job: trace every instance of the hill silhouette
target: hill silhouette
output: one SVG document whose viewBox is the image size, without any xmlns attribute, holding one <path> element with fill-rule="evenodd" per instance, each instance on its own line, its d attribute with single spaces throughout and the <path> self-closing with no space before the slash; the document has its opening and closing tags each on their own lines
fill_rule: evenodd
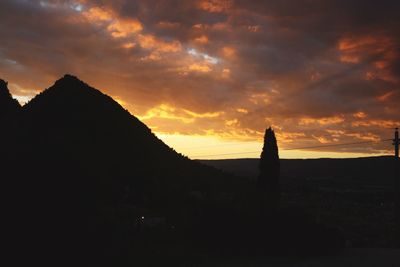
<svg viewBox="0 0 400 267">
<path fill-rule="evenodd" d="M 76 240 L 81 240 L 79 246 L 83 249 L 94 244 L 110 244 L 115 233 L 110 230 L 126 211 L 120 212 L 125 207 L 129 207 L 128 217 L 137 217 L 143 214 L 154 214 L 160 217 L 165 217 L 167 213 L 179 215 L 186 205 L 185 199 L 194 191 L 202 195 L 211 196 L 216 187 L 225 187 L 224 183 L 232 178 L 220 171 L 190 160 L 167 146 L 152 133 L 150 129 L 111 98 L 71 75 L 65 75 L 52 86 L 38 95 L 23 107 L 18 117 L 14 117 L 15 126 L 6 141 L 10 144 L 5 152 L 3 172 L 9 191 L 9 201 L 14 204 L 13 213 L 24 232 L 19 232 L 21 238 L 37 233 L 49 243 L 64 240 L 66 246 L 77 246 Z M 30 240 L 40 237 L 33 235 Z"/>
<path fill-rule="evenodd" d="M 34 98 L 22 108 L 22 113 L 19 119 L 19 129 L 15 135 L 19 142 L 14 145 L 21 148 L 31 168 L 28 172 L 38 171 L 42 176 L 51 172 L 51 176 L 68 176 L 70 181 L 79 174 L 99 180 L 95 177 L 112 177 L 112 181 L 103 181 L 104 185 L 108 183 L 118 183 L 120 187 L 112 190 L 126 190 L 121 187 L 131 186 L 129 182 L 134 181 L 138 182 L 146 177 L 145 183 L 157 183 L 166 191 L 170 183 L 169 179 L 181 179 L 184 185 L 186 180 L 191 183 L 208 171 L 214 176 L 222 174 L 214 169 L 192 161 L 174 151 L 155 136 L 148 127 L 124 109 L 113 99 L 88 85 L 71 75 L 66 75 L 52 86 Z M 117 199 L 106 199 L 110 201 L 120 201 Z M 199 185 L 194 185 L 193 190 Z"/>
<path fill-rule="evenodd" d="M 140 257 L 143 261 L 156 260 L 160 266 L 163 262 L 162 258 L 154 257 L 154 252 L 167 258 L 171 256 L 170 250 L 175 249 L 173 260 L 183 259 L 182 250 L 193 259 L 200 253 L 232 254 L 263 253 L 267 251 L 283 253 L 293 253 L 341 247 L 341 236 L 298 211 L 277 210 L 270 214 L 260 214 L 254 208 L 254 194 L 257 185 L 247 180 L 237 178 L 213 167 L 204 165 L 177 153 L 154 135 L 149 128 L 108 96 L 71 75 L 66 75 L 21 108 L 16 116 L 8 116 L 8 135 L 1 138 L 6 145 L 2 152 L 1 167 L 3 194 L 7 201 L 5 221 L 9 230 L 8 244 L 27 255 L 41 259 L 55 258 L 76 263 L 79 258 L 81 265 L 117 265 L 137 263 Z M 145 227 L 157 224 L 151 231 Z"/>
<path fill-rule="evenodd" d="M 6 191 L 8 190 L 7 186 L 10 181 L 9 172 L 13 172 L 10 163 L 14 161 L 14 158 L 18 152 L 14 149 L 12 140 L 16 137 L 14 135 L 16 131 L 18 118 L 22 109 L 18 101 L 12 98 L 8 88 L 8 83 L 1 79 L 0 80 L 0 145 L 1 149 L 0 156 L 1 177 L 2 178 L 3 185 L 2 189 Z"/>
<path fill-rule="evenodd" d="M 17 100 L 13 99 L 9 91 L 7 84 L 4 80 L 0 79 L 0 121 L 6 117 L 15 115 L 21 108 L 20 104 Z"/>
</svg>

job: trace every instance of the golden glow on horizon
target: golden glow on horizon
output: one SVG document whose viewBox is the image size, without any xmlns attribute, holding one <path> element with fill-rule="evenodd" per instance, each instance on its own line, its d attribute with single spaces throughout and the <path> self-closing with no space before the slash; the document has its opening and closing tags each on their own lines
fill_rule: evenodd
<svg viewBox="0 0 400 267">
<path fill-rule="evenodd" d="M 262 150 L 262 141 L 234 141 L 221 139 L 215 136 L 207 136 L 193 135 L 195 136 L 176 134 L 170 134 L 156 133 L 157 137 L 180 153 L 192 159 L 224 159 L 247 158 L 259 158 Z M 280 149 L 279 152 L 280 158 L 285 159 L 316 158 L 349 158 L 385 155 L 385 152 L 372 154 L 363 153 L 341 152 L 316 151 L 306 150 L 290 150 Z"/>
</svg>

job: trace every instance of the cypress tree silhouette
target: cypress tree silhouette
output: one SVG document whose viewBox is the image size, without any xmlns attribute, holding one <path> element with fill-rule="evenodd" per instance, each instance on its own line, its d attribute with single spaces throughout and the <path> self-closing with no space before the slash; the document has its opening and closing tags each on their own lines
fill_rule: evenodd
<svg viewBox="0 0 400 267">
<path fill-rule="evenodd" d="M 280 196 L 280 185 L 279 181 L 280 175 L 280 164 L 277 141 L 275 135 L 274 131 L 270 128 L 266 129 L 264 138 L 264 142 L 263 151 L 262 150 L 259 166 L 260 173 L 258 179 L 258 188 L 260 196 L 261 207 L 264 211 L 266 208 L 277 208 L 279 204 Z"/>
</svg>

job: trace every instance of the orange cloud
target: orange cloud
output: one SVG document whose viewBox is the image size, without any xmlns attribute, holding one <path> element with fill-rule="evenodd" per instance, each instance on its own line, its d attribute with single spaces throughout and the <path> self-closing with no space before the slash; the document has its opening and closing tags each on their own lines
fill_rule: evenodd
<svg viewBox="0 0 400 267">
<path fill-rule="evenodd" d="M 378 78 L 387 81 L 397 81 L 399 78 L 394 76 L 387 70 L 390 65 L 398 59 L 399 53 L 395 46 L 396 41 L 389 37 L 385 36 L 376 36 L 369 35 L 365 36 L 358 36 L 342 38 L 338 42 L 337 47 L 340 53 L 340 61 L 346 63 L 359 63 L 362 61 L 373 61 L 369 64 L 376 70 L 374 71 L 369 70 L 366 74 L 366 80 L 372 80 Z"/>
<path fill-rule="evenodd" d="M 276 131 L 277 139 L 280 141 L 278 142 L 287 143 L 292 143 L 295 141 L 299 141 L 302 137 L 303 139 L 306 137 L 305 133 L 297 132 L 289 132 L 278 130 L 280 131 Z M 276 128 L 275 126 L 274 128 Z"/>
<path fill-rule="evenodd" d="M 202 64 L 192 64 L 190 65 L 189 65 L 188 69 L 189 71 L 193 71 L 207 73 L 212 71 L 212 67 L 211 69 L 210 66 Z"/>
<path fill-rule="evenodd" d="M 177 109 L 167 104 L 162 104 L 149 110 L 144 115 L 140 116 L 138 116 L 138 118 L 146 122 L 147 121 L 154 118 L 177 120 L 187 124 L 188 123 L 193 123 L 194 119 L 193 117 L 189 117 L 176 114 Z"/>
<path fill-rule="evenodd" d="M 231 74 L 230 69 L 226 68 L 225 67 L 222 71 L 222 78 L 223 78 L 227 79 L 230 78 L 230 72 Z"/>
<path fill-rule="evenodd" d="M 367 116 L 368 115 L 364 112 L 360 111 L 361 112 L 357 112 L 353 114 L 353 117 L 360 119 L 366 118 Z"/>
<path fill-rule="evenodd" d="M 159 52 L 169 53 L 178 52 L 182 50 L 182 46 L 180 42 L 175 40 L 170 42 L 168 42 L 161 40 L 157 38 L 153 35 L 147 34 L 148 35 L 143 35 L 139 34 L 138 41 L 141 47 L 147 49 L 151 49 L 155 50 Z"/>
<path fill-rule="evenodd" d="M 208 37 L 204 35 L 201 36 L 197 38 L 196 37 L 194 41 L 201 44 L 207 44 L 209 41 Z"/>
<path fill-rule="evenodd" d="M 318 142 L 322 144 L 326 144 L 331 142 L 332 141 L 327 138 L 322 136 L 318 136 L 312 135 L 312 137 L 318 141 Z"/>
<path fill-rule="evenodd" d="M 334 116 L 330 117 L 318 118 L 313 118 L 309 117 L 301 118 L 299 122 L 299 125 L 307 125 L 314 124 L 325 125 L 336 124 L 344 122 L 345 120 L 343 116 Z"/>
<path fill-rule="evenodd" d="M 237 119 L 233 119 L 231 120 L 227 120 L 225 121 L 225 125 L 230 127 L 233 126 L 239 126 L 239 121 Z"/>
<path fill-rule="evenodd" d="M 135 47 L 137 45 L 135 43 L 131 42 L 127 43 L 126 43 L 121 46 L 126 49 L 131 49 Z"/>
<path fill-rule="evenodd" d="M 383 102 L 389 99 L 392 95 L 396 93 L 396 91 L 390 91 L 386 93 L 377 97 L 377 99 L 378 101 Z"/>
<path fill-rule="evenodd" d="M 265 93 L 254 93 L 250 95 L 249 100 L 251 103 L 256 105 L 261 104 L 269 104 L 270 102 L 270 98 L 269 94 Z"/>
<path fill-rule="evenodd" d="M 202 0 L 198 2 L 198 8 L 212 13 L 219 13 L 224 12 L 228 10 L 232 7 L 233 3 L 233 1 L 231 0 Z"/>
<path fill-rule="evenodd" d="M 223 47 L 222 51 L 224 56 L 227 58 L 234 58 L 236 55 L 236 50 L 234 48 L 227 46 L 225 47 Z"/>
<path fill-rule="evenodd" d="M 133 34 L 139 32 L 143 29 L 142 25 L 138 20 L 130 19 L 128 20 L 118 20 L 114 22 L 107 27 L 107 29 L 111 34 L 113 37 L 117 38 L 126 37 L 131 34 Z"/>
<path fill-rule="evenodd" d="M 248 110 L 243 108 L 239 108 L 235 110 L 238 111 L 236 112 L 247 114 L 248 112 Z"/>
<path fill-rule="evenodd" d="M 91 23 L 98 24 L 105 27 L 105 28 L 113 38 L 120 38 L 127 37 L 130 35 L 135 34 L 142 31 L 143 27 L 140 21 L 136 19 L 130 18 L 129 19 L 125 18 L 121 18 L 113 11 L 109 9 L 98 7 L 91 7 L 86 11 L 82 12 L 82 16 L 87 19 Z"/>
<path fill-rule="evenodd" d="M 355 55 L 342 55 L 340 56 L 340 60 L 341 62 L 350 63 L 359 63 L 360 61 L 359 57 Z"/>
<path fill-rule="evenodd" d="M 360 140 L 368 141 L 372 141 L 377 142 L 381 140 L 381 138 L 377 135 L 370 133 L 360 134 L 362 133 L 349 133 L 344 135 L 347 135 L 345 136 L 353 137 Z"/>
<path fill-rule="evenodd" d="M 83 12 L 82 15 L 92 22 L 106 21 L 110 21 L 112 20 L 114 16 L 113 16 L 112 12 L 102 8 L 98 7 L 93 7 Z"/>
<path fill-rule="evenodd" d="M 392 128 L 398 127 L 399 124 L 400 126 L 400 121 L 390 120 L 381 120 L 377 119 L 379 120 L 373 120 L 355 121 L 350 124 L 355 127 L 361 127 L 359 126 L 370 127 L 375 126 L 377 127 L 388 128 Z"/>
<path fill-rule="evenodd" d="M 187 110 L 184 110 L 184 112 L 194 118 L 215 118 L 220 116 L 224 113 L 222 112 L 214 112 L 198 113 L 191 111 Z"/>
<path fill-rule="evenodd" d="M 261 26 L 259 25 L 251 25 L 253 26 L 249 26 L 247 27 L 248 31 L 253 32 L 255 33 L 260 31 L 261 30 Z"/>
<path fill-rule="evenodd" d="M 340 51 L 355 51 L 364 47 L 374 45 L 379 41 L 375 38 L 371 36 L 366 36 L 364 37 L 358 38 L 352 37 L 354 38 L 344 38 L 340 40 L 339 39 L 338 47 Z"/>
<path fill-rule="evenodd" d="M 327 133 L 331 134 L 331 136 L 336 138 L 339 137 L 343 136 L 346 132 L 343 130 L 335 130 L 327 129 L 326 132 L 329 132 Z"/>
</svg>

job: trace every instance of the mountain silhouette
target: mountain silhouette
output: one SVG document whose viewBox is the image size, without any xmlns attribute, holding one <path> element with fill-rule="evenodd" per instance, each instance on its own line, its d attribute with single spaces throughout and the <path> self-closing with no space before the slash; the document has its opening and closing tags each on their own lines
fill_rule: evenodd
<svg viewBox="0 0 400 267">
<path fill-rule="evenodd" d="M 14 118 L 16 126 L 8 137 L 9 146 L 3 155 L 7 155 L 3 162 L 4 179 L 7 183 L 9 202 L 14 204 L 13 213 L 26 231 L 23 235 L 31 235 L 39 230 L 41 238 L 47 237 L 49 243 L 58 240 L 85 240 L 84 236 L 94 232 L 86 238 L 92 245 L 105 231 L 105 220 L 115 220 L 121 207 L 130 207 L 132 211 L 129 216 L 140 216 L 138 210 L 162 216 L 169 214 L 179 214 L 184 207 L 186 198 L 193 190 L 207 196 L 218 186 L 222 188 L 230 177 L 215 169 L 191 160 L 170 148 L 154 135 L 149 128 L 108 96 L 71 75 L 65 75 L 52 86 L 42 92 L 21 108 L 20 116 Z M 51 235 L 53 231 L 62 236 Z M 61 235 L 59 229 L 63 229 Z"/>
<path fill-rule="evenodd" d="M 16 114 L 21 108 L 21 107 L 18 101 L 12 98 L 7 85 L 9 85 L 4 80 L 0 79 L 0 121 L 4 118 L 8 116 L 12 116 Z"/>
<path fill-rule="evenodd" d="M 135 203 L 158 209 L 167 204 L 162 198 L 170 199 L 169 193 L 197 191 L 205 191 L 209 180 L 224 176 L 221 172 L 193 161 L 177 153 L 154 135 L 148 127 L 123 108 L 110 97 L 93 88 L 71 75 L 65 75 L 52 86 L 38 95 L 23 107 L 11 143 L 14 149 L 8 153 L 14 159 L 11 165 L 15 169 L 23 165 L 21 176 L 25 179 L 30 176 L 29 182 L 42 183 L 41 188 L 49 188 L 45 195 L 53 193 L 53 197 L 67 200 L 69 206 L 75 197 L 82 204 L 82 196 L 91 205 L 112 205 L 126 200 L 126 192 L 130 191 L 128 198 Z"/>
<path fill-rule="evenodd" d="M 137 264 L 139 256 L 145 262 L 156 259 L 163 262 L 163 258 L 155 256 L 158 252 L 168 256 L 172 246 L 179 252 L 175 258 L 180 258 L 187 248 L 194 254 L 201 250 L 217 251 L 236 251 L 287 250 L 288 243 L 293 249 L 323 247 L 336 247 L 339 242 L 336 233 L 309 221 L 308 217 L 285 211 L 265 214 L 254 209 L 253 194 L 255 185 L 179 154 L 156 137 L 148 127 L 108 96 L 71 75 L 66 75 L 22 107 L 11 103 L 7 111 L 5 131 L 0 131 L 1 151 L 1 192 L 6 204 L 2 218 L 6 234 L 2 237 L 7 246 L 18 253 L 14 259 L 25 258 L 30 262 L 47 260 L 68 265 L 101 266 L 124 266 L 118 262 Z M 143 226 L 146 222 L 145 218 L 150 218 L 149 222 L 162 224 L 155 229 L 149 230 Z M 3 90 L 2 102 L 15 103 L 7 90 Z"/>
<path fill-rule="evenodd" d="M 14 137 L 16 126 L 17 120 L 22 108 L 17 100 L 13 99 L 9 91 L 8 87 L 8 83 L 1 79 L 0 80 L 0 145 L 1 149 L 0 156 L 0 166 L 2 170 L 3 175 L 7 178 L 7 171 L 5 168 L 10 165 L 8 161 L 11 156 L 9 152 L 13 150 L 12 143 L 11 141 Z M 13 154 L 17 153 L 15 150 Z"/>
</svg>

